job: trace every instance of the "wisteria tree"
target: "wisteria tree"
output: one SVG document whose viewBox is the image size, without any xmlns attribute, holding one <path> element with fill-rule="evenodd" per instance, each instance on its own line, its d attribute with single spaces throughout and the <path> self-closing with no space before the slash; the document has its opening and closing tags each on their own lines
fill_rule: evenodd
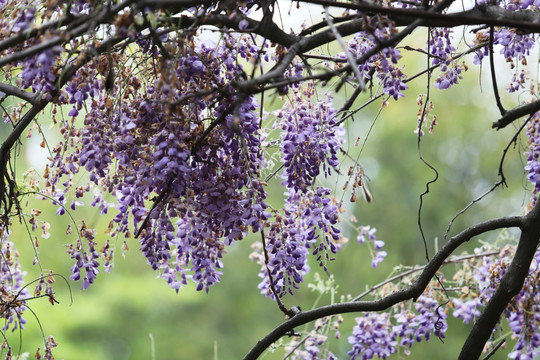
<svg viewBox="0 0 540 360">
<path fill-rule="evenodd" d="M 14 221 L 27 223 L 31 231 L 46 237 L 49 217 L 62 216 L 72 219 L 66 238 L 72 273 L 65 275 L 88 289 L 101 271 L 110 272 L 115 254 L 137 246 L 149 265 L 176 293 L 187 285 L 209 293 L 229 264 L 222 264 L 222 254 L 246 237 L 253 242 L 252 260 L 260 265 L 260 293 L 272 298 L 286 319 L 251 348 L 244 359 L 256 359 L 284 336 L 289 359 L 337 359 L 325 345 L 329 328 L 338 328 L 341 314 L 356 313 L 356 327 L 347 329 L 350 359 L 385 358 L 394 353 L 408 354 L 415 343 L 445 336 L 447 316 L 455 317 L 473 325 L 462 346 L 460 359 L 476 359 L 504 350 L 510 359 L 531 359 L 540 353 L 539 265 L 540 206 L 536 200 L 540 185 L 540 107 L 538 79 L 527 65 L 537 62 L 536 33 L 540 32 L 540 2 L 529 0 L 456 1 L 452 0 L 301 0 L 293 2 L 272 0 L 124 0 L 110 1 L 0 0 L 0 97 L 4 120 L 12 128 L 0 147 L 1 316 L 5 319 L 3 331 L 22 327 L 29 299 L 42 296 L 55 303 L 55 274 L 44 271 L 38 279 L 24 279 L 16 248 L 27 236 L 9 231 Z M 524 213 L 470 224 L 464 229 L 441 229 L 445 244 L 426 263 L 400 274 L 352 299 L 306 311 L 285 305 L 283 300 L 294 295 L 312 265 L 326 270 L 335 253 L 345 246 L 343 208 L 362 197 L 371 202 L 361 162 L 343 147 L 352 119 L 371 102 L 387 107 L 398 107 L 403 96 L 418 97 L 419 110 L 409 136 L 417 138 L 418 149 L 437 124 L 429 93 L 458 86 L 468 67 L 482 66 L 490 73 L 491 91 L 483 94 L 501 114 L 485 124 L 487 133 L 512 125 L 514 132 L 500 153 L 499 179 L 485 194 L 505 187 L 505 154 L 522 137 L 528 138 L 523 171 L 534 189 Z M 28 171 L 22 178 L 14 171 L 19 145 L 24 137 L 40 137 L 49 152 L 44 172 Z M 467 256 L 455 254 L 461 245 L 480 234 L 511 228 L 519 230 L 518 240 L 501 245 L 486 243 Z M 356 227 L 357 239 L 372 255 L 373 268 L 387 255 L 372 223 Z M 76 215 L 78 206 L 96 206 L 111 222 L 105 234 L 94 230 Z M 51 202 L 57 207 L 56 215 L 25 207 L 28 197 Z M 419 73 L 410 73 L 404 62 L 412 55 L 425 58 L 425 69 Z M 504 341 L 494 334 L 506 326 L 517 343 L 510 351 L 500 349 Z M 56 342 L 49 334 L 35 358 L 51 359 Z M 268 186 L 281 186 L 282 206 L 269 206 Z M 407 93 L 408 82 L 419 80 L 428 85 L 422 94 Z M 296 23 L 306 3 L 320 18 Z M 5 336 L 1 354 L 8 360 L 17 356 Z M 449 261 L 459 266 L 452 279 L 440 270 Z M 516 93 L 511 107 L 505 107 L 498 92 Z M 61 140 L 52 144 L 42 128 L 51 126 Z M 416 35 L 428 39 L 421 48 L 411 44 Z M 268 111 L 264 101 L 283 104 L 278 110 Z M 472 211 L 482 195 L 455 216 Z M 35 262 L 39 266 L 39 242 L 35 236 Z M 313 324 L 309 333 L 297 333 L 304 324 Z M 353 134 L 348 137 L 365 139 L 369 134 Z M 444 291 L 450 284 L 464 291 Z"/>
</svg>

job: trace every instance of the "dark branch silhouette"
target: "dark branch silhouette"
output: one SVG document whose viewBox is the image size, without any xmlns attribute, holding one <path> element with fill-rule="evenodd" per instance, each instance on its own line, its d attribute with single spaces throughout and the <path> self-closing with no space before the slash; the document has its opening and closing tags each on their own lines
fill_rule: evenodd
<svg viewBox="0 0 540 360">
<path fill-rule="evenodd" d="M 449 239 L 425 267 L 413 284 L 406 288 L 375 301 L 362 301 L 333 304 L 300 313 L 276 328 L 257 343 L 245 356 L 243 360 L 252 360 L 256 359 L 277 340 L 297 327 L 327 316 L 354 312 L 373 311 L 383 311 L 396 304 L 410 299 L 415 300 L 420 296 L 441 266 L 458 247 L 472 238 L 486 232 L 499 229 L 517 227 L 523 229 L 527 229 L 536 222 L 535 229 L 538 238 L 538 226 L 540 226 L 540 205 L 536 204 L 533 215 L 517 216 L 494 219 L 474 225 Z M 479 347 L 483 348 L 485 342 Z M 534 255 L 533 250 L 530 257 Z"/>
</svg>

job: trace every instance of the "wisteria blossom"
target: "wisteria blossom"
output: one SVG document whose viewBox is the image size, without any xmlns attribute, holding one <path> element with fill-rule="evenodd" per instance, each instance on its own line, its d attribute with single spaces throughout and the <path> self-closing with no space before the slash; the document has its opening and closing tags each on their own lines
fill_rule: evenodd
<svg viewBox="0 0 540 360">
<path fill-rule="evenodd" d="M 241 242 L 250 242 L 261 293 L 285 315 L 284 322 L 256 344 L 244 358 L 254 360 L 287 334 L 278 347 L 286 350 L 285 359 L 336 359 L 347 353 L 351 360 L 408 356 L 416 343 L 449 336 L 449 316 L 472 326 L 460 356 L 478 358 L 482 352 L 497 351 L 504 331 L 514 342 L 505 355 L 510 359 L 534 359 L 540 355 L 539 263 L 538 244 L 540 173 L 540 89 L 536 68 L 540 0 L 480 0 L 456 5 L 455 0 L 427 1 L 297 1 L 286 5 L 274 0 L 168 1 L 0 0 L 0 103 L 4 125 L 0 155 L 0 312 L 4 319 L 0 356 L 8 360 L 24 358 L 13 349 L 8 331 L 24 329 L 31 300 L 42 299 L 56 305 L 53 274 L 42 261 L 39 242 L 64 244 L 69 274 L 58 275 L 86 290 L 114 268 L 116 254 L 126 255 L 130 247 L 138 250 L 151 270 L 176 292 L 187 286 L 207 294 L 226 275 L 227 253 Z M 428 158 L 425 143 L 440 117 L 451 130 L 453 114 L 436 114 L 435 95 L 463 85 L 471 62 L 490 76 L 487 84 L 481 79 L 482 97 L 487 96 L 497 115 L 486 128 L 509 129 L 508 147 L 500 150 L 499 179 L 488 193 L 511 182 L 505 175 L 511 144 L 519 150 L 525 195 L 523 214 L 478 220 L 473 206 L 489 197 L 470 199 L 472 205 L 456 211 L 460 221 L 452 220 L 434 254 L 423 226 L 426 214 L 424 199 L 432 195 L 439 202 L 434 184 L 455 170 Z M 384 230 L 385 223 L 393 220 L 356 202 L 356 190 L 363 190 L 367 204 L 374 199 L 365 186 L 364 161 L 378 168 L 382 178 L 399 168 L 409 148 L 394 149 L 392 140 L 371 141 L 382 128 L 397 129 L 401 122 L 417 127 L 409 139 L 419 164 L 430 168 L 436 175 L 421 194 L 403 178 L 395 179 L 397 191 L 417 194 L 422 202 L 414 208 L 427 259 L 424 264 L 386 264 L 394 257 L 385 245 L 410 240 Z M 334 261 L 352 247 L 353 263 L 394 270 L 382 283 L 338 293 L 339 285 L 324 285 L 318 300 L 330 302 L 311 311 L 288 303 L 297 296 L 312 269 L 320 269 L 330 280 Z M 355 325 L 347 332 L 348 350 L 333 351 L 331 337 L 340 338 L 341 313 L 354 312 Z M 488 235 L 468 254 L 459 254 L 461 245 L 496 229 L 503 235 L 508 227 L 521 234 L 492 241 Z M 42 329 L 42 342 L 33 357 L 52 360 L 57 341 Z M 21 170 L 18 158 L 36 140 L 45 155 L 27 152 L 39 169 Z M 417 105 L 416 119 L 395 107 L 404 103 L 419 83 L 425 90 L 412 95 Z M 391 152 L 394 168 L 383 167 L 365 146 Z M 357 225 L 352 214 L 369 214 L 377 223 Z M 38 276 L 28 281 L 23 265 L 32 263 Z M 79 210 L 90 206 L 107 227 Z M 69 224 L 60 230 L 48 216 L 58 216 Z M 371 277 L 350 268 L 350 274 L 368 283 Z M 325 20 L 316 20 L 319 11 L 327 14 Z M 45 206 L 30 208 L 33 200 Z"/>
</svg>

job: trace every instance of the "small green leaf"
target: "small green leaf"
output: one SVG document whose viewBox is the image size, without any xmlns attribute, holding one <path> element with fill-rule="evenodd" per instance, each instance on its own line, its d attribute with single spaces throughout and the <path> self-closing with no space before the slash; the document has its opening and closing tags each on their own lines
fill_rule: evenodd
<svg viewBox="0 0 540 360">
<path fill-rule="evenodd" d="M 149 12 L 145 14 L 146 18 L 150 24 L 153 29 L 156 29 L 158 23 L 157 18 L 154 13 L 150 12 Z"/>
</svg>

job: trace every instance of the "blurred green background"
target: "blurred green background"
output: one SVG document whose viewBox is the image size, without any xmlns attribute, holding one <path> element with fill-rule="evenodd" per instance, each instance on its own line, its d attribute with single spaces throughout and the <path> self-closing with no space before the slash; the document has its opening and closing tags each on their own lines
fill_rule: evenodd
<svg viewBox="0 0 540 360">
<path fill-rule="evenodd" d="M 211 289 L 209 294 L 198 292 L 190 285 L 176 294 L 146 264 L 139 252 L 136 240 L 128 239 L 129 250 L 124 260 L 121 255 L 122 238 L 117 241 L 114 268 L 110 274 L 101 273 L 89 290 L 80 291 L 80 283 L 69 281 L 69 288 L 58 276 L 55 288 L 60 304 L 51 306 L 46 298 L 29 301 L 29 305 L 36 315 L 26 312 L 27 325 L 22 334 L 22 351 L 33 357 L 36 348 L 42 345 L 41 326 L 46 336 L 52 333 L 59 345 L 54 354 L 57 359 L 241 359 L 254 344 L 284 319 L 274 303 L 260 294 L 257 288 L 259 267 L 248 259 L 254 237 L 245 239 L 230 247 L 223 261 L 225 265 L 222 281 Z M 351 240 L 328 266 L 339 285 L 338 295 L 355 295 L 385 279 L 396 265 L 425 264 L 424 246 L 417 223 L 419 197 L 435 174 L 419 160 L 415 130 L 417 122 L 417 95 L 426 92 L 426 78 L 422 77 L 410 83 L 405 97 L 383 109 L 379 116 L 380 99 L 359 113 L 348 124 L 348 138 L 344 146 L 353 158 L 358 157 L 359 147 L 353 147 L 357 137 L 364 141 L 369 127 L 373 127 L 359 161 L 365 170 L 374 199 L 373 203 L 348 203 L 351 194 L 344 195 L 347 212 L 342 215 L 345 221 L 353 214 L 358 220 L 358 225 L 371 225 L 377 228 L 377 237 L 386 242 L 387 259 L 373 271 L 368 247 L 356 243 L 354 230 L 344 222 L 343 232 Z M 482 80 L 482 89 L 479 84 L 482 75 L 472 68 L 458 86 L 444 91 L 432 88 L 431 96 L 439 124 L 433 133 L 422 138 L 421 149 L 423 157 L 439 171 L 439 178 L 425 197 L 421 220 L 431 255 L 440 244 L 449 220 L 472 200 L 489 189 L 497 179 L 497 171 L 502 151 L 515 131 L 515 126 L 497 132 L 491 129 L 491 122 L 499 117 L 492 99 L 490 81 Z M 510 187 L 496 191 L 455 221 L 451 234 L 477 222 L 499 216 L 519 214 L 530 196 L 523 172 L 523 140 L 518 145 L 509 150 L 504 170 Z M 35 207 L 44 211 L 40 218 L 51 223 L 50 238 L 41 240 L 40 258 L 42 267 L 69 278 L 71 263 L 64 244 L 74 241 L 76 237 L 64 235 L 70 220 L 67 216 L 55 216 L 56 207 L 48 201 L 28 200 L 28 209 Z M 438 359 L 454 359 L 463 342 L 468 327 L 451 320 L 444 345 L 437 339 L 413 346 L 411 359 L 430 358 L 435 351 Z M 17 163 L 20 177 L 29 166 L 42 172 L 47 154 L 39 147 L 40 137 L 36 132 L 32 138 L 24 140 Z M 14 223 L 11 238 L 19 250 L 24 268 L 28 270 L 27 281 L 35 280 L 40 270 L 32 265 L 33 253 L 30 240 L 23 225 Z M 72 213 L 77 221 L 84 219 L 89 227 L 97 227 L 99 247 L 107 237 L 103 233 L 113 215 L 101 216 L 96 209 L 84 207 Z M 318 296 L 307 287 L 316 271 L 328 278 L 316 264 L 312 264 L 312 273 L 296 296 L 285 298 L 286 305 L 311 309 Z M 332 351 L 344 360 L 349 349 L 347 338 L 354 324 L 354 315 L 348 315 L 341 327 L 342 340 L 332 342 Z M 280 203 L 281 191 L 277 177 L 270 182 L 268 189 L 272 203 Z M 409 76 L 420 70 L 426 60 L 416 61 L 414 57 L 405 63 Z M 341 197 L 341 179 L 337 177 L 324 181 L 325 185 L 336 189 Z M 16 332 L 5 335 L 14 349 L 18 349 L 20 333 Z M 285 352 L 278 348 L 263 359 L 281 359 Z M 470 250 L 479 244 L 474 240 L 458 251 Z M 279 101 L 267 101 L 269 111 L 281 105 Z M 330 295 L 324 295 L 318 305 L 331 303 Z M 492 359 L 503 359 L 508 350 L 502 350 Z M 45 112 L 40 120 L 48 125 L 50 113 Z M 356 107 L 368 100 L 366 95 L 356 100 Z M 341 172 L 346 173 L 351 160 L 345 160 Z M 10 127 L 2 125 L 2 136 L 7 136 Z M 336 96 L 337 102 L 342 103 L 346 92 Z M 506 98 L 507 104 L 515 105 L 515 98 Z M 48 142 L 54 143 L 53 128 Z M 74 300 L 70 305 L 70 290 Z"/>
</svg>

